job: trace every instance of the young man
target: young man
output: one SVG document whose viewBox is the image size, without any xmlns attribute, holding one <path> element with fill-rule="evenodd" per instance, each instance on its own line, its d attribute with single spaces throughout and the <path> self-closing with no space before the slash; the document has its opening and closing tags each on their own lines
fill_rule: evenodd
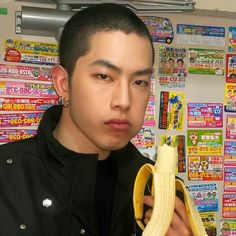
<svg viewBox="0 0 236 236">
<path fill-rule="evenodd" d="M 0 173 L 0 213 L 1 217 L 0 226 L 0 236 L 76 236 L 81 235 L 98 236 L 122 236 L 141 235 L 140 229 L 136 226 L 133 212 L 132 197 L 134 180 L 139 169 L 145 162 L 152 162 L 141 155 L 129 141 L 139 130 L 142 126 L 145 112 L 149 97 L 150 81 L 154 58 L 154 52 L 151 38 L 146 27 L 140 19 L 127 8 L 114 4 L 101 4 L 78 12 L 67 23 L 62 34 L 60 42 L 60 64 L 52 68 L 52 74 L 55 88 L 64 105 L 50 108 L 46 111 L 38 130 L 38 135 L 33 138 L 1 146 Z M 184 236 L 190 234 L 184 206 L 180 199 L 176 198 L 176 211 L 171 225 L 167 235 Z M 152 198 L 146 196 L 145 203 L 152 206 Z M 144 221 L 148 221 L 151 211 L 147 211 Z"/>
</svg>

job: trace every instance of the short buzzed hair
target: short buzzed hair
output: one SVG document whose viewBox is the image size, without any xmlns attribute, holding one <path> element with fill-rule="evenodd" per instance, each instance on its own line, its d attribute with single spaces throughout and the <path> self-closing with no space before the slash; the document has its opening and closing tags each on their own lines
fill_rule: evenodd
<svg viewBox="0 0 236 236">
<path fill-rule="evenodd" d="M 91 38 L 95 33 L 105 31 L 121 31 L 127 34 L 134 33 L 149 40 L 152 48 L 153 56 L 153 63 L 154 61 L 154 49 L 151 36 L 146 26 L 142 20 L 134 13 L 129 9 L 124 6 L 118 4 L 110 3 L 103 3 L 86 8 L 74 14 L 69 20 L 66 24 L 62 33 L 59 44 L 60 63 L 66 70 L 70 78 L 72 74 L 76 63 L 76 62 L 80 57 L 85 55 L 89 51 Z"/>
</svg>

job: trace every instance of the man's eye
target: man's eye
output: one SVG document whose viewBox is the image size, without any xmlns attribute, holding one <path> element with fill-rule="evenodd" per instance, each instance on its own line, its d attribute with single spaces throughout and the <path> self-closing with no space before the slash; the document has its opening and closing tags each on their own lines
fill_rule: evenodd
<svg viewBox="0 0 236 236">
<path fill-rule="evenodd" d="M 96 77 L 102 80 L 109 80 L 110 78 L 108 75 L 104 74 L 99 74 L 95 75 L 98 76 Z"/>
<path fill-rule="evenodd" d="M 138 86 L 145 87 L 149 85 L 149 83 L 147 81 L 143 80 L 136 80 L 134 83 Z"/>
</svg>

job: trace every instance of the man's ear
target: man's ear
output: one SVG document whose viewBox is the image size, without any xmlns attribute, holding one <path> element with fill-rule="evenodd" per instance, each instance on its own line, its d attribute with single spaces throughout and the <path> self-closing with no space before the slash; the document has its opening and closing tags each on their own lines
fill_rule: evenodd
<svg viewBox="0 0 236 236">
<path fill-rule="evenodd" d="M 51 68 L 51 74 L 53 82 L 53 85 L 56 92 L 59 97 L 65 98 L 69 98 L 69 80 L 67 71 L 60 65 L 56 65 Z"/>
</svg>

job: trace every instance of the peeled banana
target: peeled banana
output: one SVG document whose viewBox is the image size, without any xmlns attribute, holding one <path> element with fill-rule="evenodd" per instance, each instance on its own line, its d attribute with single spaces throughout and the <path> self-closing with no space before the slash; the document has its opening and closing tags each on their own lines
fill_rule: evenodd
<svg viewBox="0 0 236 236">
<path fill-rule="evenodd" d="M 188 191 L 183 182 L 175 177 L 177 162 L 177 149 L 175 146 L 171 146 L 164 144 L 158 148 L 158 157 L 155 166 L 150 164 L 146 164 L 141 167 L 136 177 L 134 186 L 133 199 L 135 218 L 137 223 L 143 231 L 142 236 L 165 236 L 170 226 L 174 211 L 176 189 L 182 192 L 184 196 L 184 201 L 191 229 L 194 236 L 207 236 L 206 232 L 199 214 L 190 196 Z M 153 175 L 152 194 L 154 197 L 154 203 L 152 215 L 150 220 L 146 226 L 146 228 L 142 222 L 143 214 L 143 197 L 147 183 L 151 175 Z"/>
</svg>

